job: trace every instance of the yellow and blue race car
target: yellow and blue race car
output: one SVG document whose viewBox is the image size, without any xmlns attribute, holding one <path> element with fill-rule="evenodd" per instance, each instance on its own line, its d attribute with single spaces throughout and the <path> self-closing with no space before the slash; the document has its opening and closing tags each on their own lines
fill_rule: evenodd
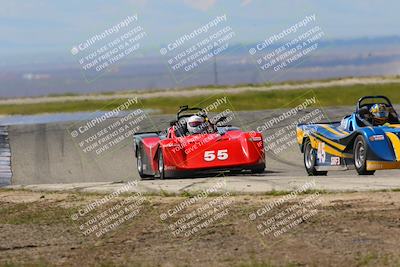
<svg viewBox="0 0 400 267">
<path fill-rule="evenodd" d="M 389 99 L 384 96 L 365 96 L 358 101 L 356 111 L 350 115 L 344 117 L 341 121 L 328 123 L 308 124 L 299 124 L 297 127 L 297 140 L 300 146 L 301 151 L 304 155 L 304 165 L 309 176 L 322 175 L 327 175 L 327 172 L 333 170 L 343 170 L 356 169 L 359 175 L 373 175 L 376 170 L 395 169 L 400 169 L 400 122 L 399 117 Z"/>
</svg>

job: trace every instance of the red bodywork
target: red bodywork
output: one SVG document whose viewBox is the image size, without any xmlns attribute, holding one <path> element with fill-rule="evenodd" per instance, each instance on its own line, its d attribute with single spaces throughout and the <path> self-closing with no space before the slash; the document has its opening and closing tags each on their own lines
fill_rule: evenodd
<svg viewBox="0 0 400 267">
<path fill-rule="evenodd" d="M 191 135 L 178 138 L 175 134 L 175 127 L 170 127 L 166 136 L 160 136 L 156 134 L 147 134 L 135 136 L 140 139 L 136 144 L 136 153 L 144 153 L 143 157 L 145 162 L 143 171 L 147 175 L 152 175 L 157 176 L 159 164 L 159 154 L 161 150 L 164 160 L 164 170 L 167 177 L 173 177 L 186 176 L 199 171 L 212 170 L 258 170 L 257 172 L 263 171 L 265 167 L 265 159 L 262 133 L 250 132 L 244 132 L 236 128 L 231 129 L 223 134 L 216 133 Z"/>
</svg>

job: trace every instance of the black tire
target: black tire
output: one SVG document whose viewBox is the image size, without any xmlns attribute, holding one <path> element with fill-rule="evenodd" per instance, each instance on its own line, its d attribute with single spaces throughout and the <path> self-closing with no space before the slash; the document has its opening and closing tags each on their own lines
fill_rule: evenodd
<svg viewBox="0 0 400 267">
<path fill-rule="evenodd" d="M 374 175 L 375 171 L 368 171 L 367 168 L 367 158 L 368 146 L 363 136 L 362 135 L 358 135 L 355 140 L 353 149 L 354 163 L 356 170 L 359 175 Z"/>
<path fill-rule="evenodd" d="M 142 156 L 140 152 L 139 150 L 136 159 L 137 157 L 137 167 L 139 175 L 142 180 L 148 178 L 153 178 L 153 176 L 145 174 L 144 175 L 143 168 L 143 163 Z"/>
<path fill-rule="evenodd" d="M 161 149 L 159 149 L 158 152 L 158 165 L 159 175 L 159 179 L 165 179 L 164 161 L 164 157 Z"/>
<path fill-rule="evenodd" d="M 326 171 L 317 171 L 315 166 L 316 162 L 316 151 L 311 145 L 311 141 L 307 138 L 304 142 L 304 150 L 303 148 L 304 154 L 304 164 L 306 171 L 309 176 L 326 176 L 328 172 Z"/>
<path fill-rule="evenodd" d="M 264 173 L 265 169 L 265 165 L 261 166 L 263 167 L 258 167 L 251 169 L 251 173 L 254 174 L 259 174 Z"/>
</svg>

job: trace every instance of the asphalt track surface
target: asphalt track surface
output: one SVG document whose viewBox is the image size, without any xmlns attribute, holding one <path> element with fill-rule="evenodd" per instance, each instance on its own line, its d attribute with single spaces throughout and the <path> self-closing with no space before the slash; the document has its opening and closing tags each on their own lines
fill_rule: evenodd
<svg viewBox="0 0 400 267">
<path fill-rule="evenodd" d="M 71 130 L 76 126 L 76 122 L 8 126 L 12 158 L 12 167 L 13 175 L 11 183 L 14 188 L 46 189 L 53 190 L 76 189 L 87 191 L 111 191 L 121 185 L 120 183 L 139 178 L 137 172 L 132 145 L 132 138 L 128 138 L 119 144 L 117 148 L 107 151 L 100 156 L 96 156 L 92 153 L 84 153 L 75 139 L 71 137 Z M 230 190 L 238 192 L 261 192 L 275 190 L 290 190 L 305 183 L 314 178 L 307 177 L 304 169 L 302 156 L 297 145 L 292 144 L 277 153 L 269 151 L 266 158 L 267 166 L 265 173 L 256 175 L 248 174 L 231 175 L 227 174 L 220 175 L 214 174 L 204 177 L 163 180 L 140 181 L 140 191 L 154 192 L 161 190 L 176 192 L 198 190 L 211 185 L 217 180 L 224 179 Z M 359 177 L 355 171 L 337 172 L 330 172 L 328 176 L 315 178 L 318 189 L 322 189 L 330 191 L 358 191 L 391 189 L 400 188 L 400 170 L 378 171 L 374 177 Z M 268 110 L 252 112 L 236 112 L 232 124 L 248 129 L 256 129 L 265 123 L 287 111 L 285 110 Z M 140 130 L 162 129 L 168 126 L 169 121 L 173 119 L 174 115 L 152 115 L 150 122 L 143 122 Z M 339 120 L 345 115 L 353 111 L 353 107 L 321 108 L 325 120 Z M 265 131 L 264 135 L 273 135 L 275 131 L 281 130 L 294 121 L 285 120 Z M 299 118 L 314 111 L 314 110 L 304 110 L 298 113 Z M 100 131 L 102 126 L 94 131 Z"/>
</svg>

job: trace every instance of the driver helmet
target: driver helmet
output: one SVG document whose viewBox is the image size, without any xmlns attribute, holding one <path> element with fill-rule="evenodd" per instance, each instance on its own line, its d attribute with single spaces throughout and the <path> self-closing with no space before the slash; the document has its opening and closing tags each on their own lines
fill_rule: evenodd
<svg viewBox="0 0 400 267">
<path fill-rule="evenodd" d="M 370 108 L 370 112 L 375 122 L 380 125 L 383 125 L 388 122 L 389 118 L 389 112 L 387 107 L 383 104 L 375 104 Z"/>
<path fill-rule="evenodd" d="M 196 115 L 190 116 L 187 122 L 187 128 L 190 134 L 198 134 L 203 133 L 206 129 L 206 125 L 205 120 L 203 117 Z"/>
</svg>

